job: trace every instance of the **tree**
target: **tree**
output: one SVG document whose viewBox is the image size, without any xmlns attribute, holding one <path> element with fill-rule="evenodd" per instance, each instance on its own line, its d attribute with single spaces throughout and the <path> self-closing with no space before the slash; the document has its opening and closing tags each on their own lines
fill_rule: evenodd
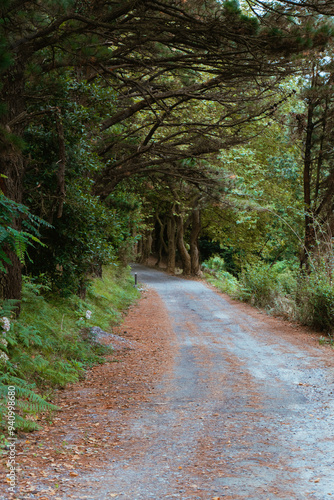
<svg viewBox="0 0 334 500">
<path fill-rule="evenodd" d="M 143 208 L 148 226 L 148 230 L 143 236 L 139 250 L 141 261 L 146 262 L 151 252 L 158 257 L 157 266 L 165 259 L 167 263 L 167 271 L 175 272 L 176 263 L 181 266 L 184 275 L 200 275 L 200 267 L 199 239 L 202 229 L 202 213 L 207 205 L 213 200 L 218 201 L 224 186 L 222 182 L 213 187 L 207 185 L 196 187 L 182 179 L 177 180 L 173 177 L 152 174 L 147 181 L 143 181 L 139 188 L 142 196 Z"/>
<path fill-rule="evenodd" d="M 219 173 L 224 182 L 224 196 L 205 207 L 203 211 L 203 228 L 202 237 L 209 241 L 218 241 L 222 248 L 216 247 L 214 251 L 220 253 L 225 259 L 229 272 L 237 275 L 246 263 L 251 264 L 259 260 L 272 264 L 277 260 L 285 259 L 296 262 L 303 239 L 303 167 L 300 158 L 299 143 L 292 134 L 286 116 L 302 109 L 300 99 L 296 95 L 267 121 L 267 126 L 262 134 L 250 141 L 247 145 L 235 147 L 228 151 L 221 152 L 219 159 Z M 289 87 L 297 82 L 292 81 L 285 82 Z"/>
<path fill-rule="evenodd" d="M 318 254 L 327 254 L 331 249 L 331 242 L 334 226 L 333 212 L 334 208 L 334 159 L 332 147 L 333 142 L 334 126 L 333 62 L 330 56 L 326 52 L 326 57 L 313 62 L 305 79 L 305 86 L 301 95 L 305 105 L 305 111 L 294 116 L 294 128 L 301 139 L 303 164 L 303 180 L 305 215 L 304 224 L 305 231 L 304 242 L 304 249 L 301 260 L 301 264 L 309 268 L 310 260 Z"/>
<path fill-rule="evenodd" d="M 48 278 L 54 292 L 63 295 L 77 293 L 84 298 L 87 283 L 92 275 L 102 276 L 102 265 L 112 262 L 124 252 L 125 240 L 133 240 L 128 227 L 129 219 L 137 217 L 140 210 L 139 204 L 135 202 L 131 205 L 128 194 L 127 207 L 119 200 L 116 192 L 112 200 L 108 198 L 104 203 L 92 193 L 92 175 L 104 166 L 95 151 L 94 143 L 91 138 L 96 130 L 100 115 L 107 100 L 111 108 L 114 104 L 114 92 L 109 87 L 105 88 L 96 81 L 88 83 L 84 80 L 80 80 L 69 70 L 60 75 L 43 75 L 34 86 L 50 96 L 47 109 L 36 117 L 31 125 L 26 128 L 24 135 L 26 146 L 24 154 L 30 158 L 24 181 L 25 197 L 32 211 L 52 223 L 53 228 L 43 232 L 43 242 L 47 246 L 30 251 L 30 259 L 24 271 L 37 276 L 41 274 Z M 37 113 L 39 109 L 33 102 L 29 107 L 29 113 Z"/>
</svg>

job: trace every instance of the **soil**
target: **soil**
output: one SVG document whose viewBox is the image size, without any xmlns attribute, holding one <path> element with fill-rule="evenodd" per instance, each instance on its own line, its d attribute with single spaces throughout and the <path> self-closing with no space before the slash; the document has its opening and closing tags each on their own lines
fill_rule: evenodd
<svg viewBox="0 0 334 500">
<path fill-rule="evenodd" d="M 71 498 L 88 500 L 114 498 L 137 500 L 160 499 L 296 499 L 322 499 L 334 497 L 334 476 L 333 472 L 334 440 L 333 411 L 334 365 L 333 348 L 319 345 L 319 333 L 264 314 L 247 305 L 232 300 L 198 280 L 186 280 L 141 266 L 135 266 L 139 281 L 144 284 L 141 299 L 127 311 L 123 323 L 112 333 L 125 339 L 116 343 L 114 337 L 104 337 L 105 342 L 114 342 L 117 348 L 106 363 L 89 370 L 85 379 L 57 393 L 55 402 L 62 410 L 42 420 L 43 430 L 20 436 L 16 444 L 18 489 L 14 495 L 9 494 L 6 482 L 6 459 L 2 460 L 0 499 L 62 500 Z"/>
</svg>

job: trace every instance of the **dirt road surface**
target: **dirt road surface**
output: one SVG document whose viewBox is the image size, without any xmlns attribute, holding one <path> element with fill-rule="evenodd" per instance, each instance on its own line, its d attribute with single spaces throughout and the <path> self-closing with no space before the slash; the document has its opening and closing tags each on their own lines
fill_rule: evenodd
<svg viewBox="0 0 334 500">
<path fill-rule="evenodd" d="M 167 309 L 169 320 L 163 319 L 158 326 L 163 352 L 154 373 L 159 373 L 154 387 L 132 406 L 128 396 L 129 409 L 107 406 L 105 412 L 109 428 L 117 428 L 117 436 L 112 436 L 113 446 L 105 444 L 103 462 L 98 469 L 77 466 L 69 482 L 51 495 L 35 496 L 37 492 L 23 498 L 47 498 L 103 500 L 112 498 L 133 500 L 166 499 L 211 499 L 297 500 L 334 498 L 334 351 L 329 347 L 320 346 L 316 336 L 255 311 L 251 308 L 227 299 L 200 281 L 182 279 L 151 269 L 136 265 L 133 269 L 140 283 L 154 290 L 155 298 L 146 312 L 147 329 L 160 318 L 161 300 Z M 85 394 L 81 387 L 72 390 L 74 399 Z M 142 356 L 142 371 L 150 360 Z M 122 418 L 126 424 L 117 427 Z M 95 418 L 92 408 L 88 416 Z M 133 342 L 141 340 L 132 336 Z M 129 332 L 136 330 L 133 324 Z M 131 373 L 127 384 L 131 384 Z M 104 372 L 106 383 L 108 374 Z"/>
</svg>

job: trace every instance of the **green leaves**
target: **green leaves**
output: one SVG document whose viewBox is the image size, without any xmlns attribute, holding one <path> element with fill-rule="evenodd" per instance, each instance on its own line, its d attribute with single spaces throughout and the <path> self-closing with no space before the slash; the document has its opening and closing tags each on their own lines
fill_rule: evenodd
<svg viewBox="0 0 334 500">
<path fill-rule="evenodd" d="M 6 246 L 14 251 L 21 263 L 24 263 L 28 247 L 36 243 L 40 245 L 44 245 L 42 243 L 36 235 L 39 235 L 39 227 L 42 225 L 46 227 L 51 227 L 48 223 L 30 213 L 27 207 L 10 200 L 0 193 L 0 271 L 6 272 L 6 269 L 3 263 L 10 264 L 11 262 L 6 252 Z M 12 226 L 14 219 L 20 218 L 25 217 L 23 225 L 32 232 L 23 231 L 22 229 L 16 229 Z"/>
</svg>

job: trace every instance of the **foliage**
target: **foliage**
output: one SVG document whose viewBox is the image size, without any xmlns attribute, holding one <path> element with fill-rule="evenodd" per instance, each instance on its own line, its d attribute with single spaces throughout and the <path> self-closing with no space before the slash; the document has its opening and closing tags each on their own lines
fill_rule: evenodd
<svg viewBox="0 0 334 500">
<path fill-rule="evenodd" d="M 304 105 L 303 111 L 291 119 L 291 131 L 301 137 L 301 156 L 303 164 L 304 224 L 304 250 L 301 256 L 301 262 L 309 271 L 313 253 L 318 253 L 321 243 L 326 247 L 328 240 L 331 241 L 332 236 L 334 185 L 333 141 L 334 123 L 333 119 L 334 103 L 334 96 L 332 82 L 333 64 L 332 45 L 317 58 L 311 58 L 308 67 L 308 76 L 302 83 L 300 97 Z M 325 254 L 328 249 L 324 249 Z"/>
<path fill-rule="evenodd" d="M 266 309 L 269 313 L 282 316 L 291 320 L 296 320 L 325 332 L 330 336 L 334 333 L 334 291 L 331 266 L 324 260 L 318 262 L 310 274 L 300 274 L 297 264 L 285 261 L 280 261 L 272 265 L 263 261 L 254 262 L 245 266 L 238 280 L 226 271 L 224 260 L 216 254 L 201 265 L 206 274 L 207 280 L 219 289 L 233 298 L 238 298 L 258 307 Z"/>
<path fill-rule="evenodd" d="M 28 263 L 27 270 L 37 276 L 41 274 L 49 277 L 52 290 L 57 292 L 66 297 L 72 293 L 78 293 L 81 289 L 85 289 L 89 281 L 89 275 L 93 274 L 96 269 L 115 260 L 115 252 L 109 240 L 113 229 L 113 214 L 95 197 L 87 193 L 80 182 L 68 187 L 67 202 L 64 207 L 63 216 L 54 222 L 54 229 L 44 233 L 44 237 L 48 248 L 39 249 L 31 255 L 32 262 Z"/>
<path fill-rule="evenodd" d="M 115 249 L 120 262 L 125 265 L 135 258 L 133 248 L 136 243 L 146 229 L 145 215 L 143 207 L 145 197 L 142 189 L 138 189 L 138 183 L 129 180 L 125 183 L 120 183 L 107 198 L 105 202 L 112 214 L 113 218 L 112 230 L 110 233 L 110 242 Z"/>
<path fill-rule="evenodd" d="M 44 221 L 31 213 L 26 206 L 15 202 L 9 199 L 0 192 L 0 272 L 7 272 L 4 263 L 11 265 L 11 262 L 5 250 L 6 246 L 12 249 L 19 259 L 22 265 L 29 246 L 33 246 L 35 242 L 41 245 L 39 230 L 40 226 L 47 227 L 52 227 Z M 23 218 L 22 223 L 22 229 L 15 229 L 12 225 L 14 218 Z"/>
<path fill-rule="evenodd" d="M 15 386 L 16 402 L 15 425 L 15 429 L 27 432 L 37 430 L 41 428 L 35 420 L 37 415 L 43 413 L 50 413 L 60 409 L 49 402 L 43 397 L 36 393 L 36 385 L 27 383 L 25 380 L 10 373 L 6 374 L 0 375 L 0 429 L 5 429 L 7 424 L 6 414 L 8 387 Z"/>
<path fill-rule="evenodd" d="M 202 263 L 202 268 L 204 269 L 208 269 L 214 271 L 215 273 L 223 271 L 225 271 L 225 262 L 223 258 L 218 255 L 215 255 L 211 257 L 206 261 Z"/>
<path fill-rule="evenodd" d="M 121 312 L 128 308 L 133 301 L 138 298 L 139 293 L 133 285 L 133 279 L 129 272 L 129 268 L 125 268 L 121 266 L 110 266 L 104 270 L 102 278 L 98 278 L 94 280 L 92 286 L 89 290 L 87 296 L 87 305 L 93 314 L 94 320 L 94 324 L 105 330 L 109 328 L 111 324 L 115 324 L 121 322 Z"/>
<path fill-rule="evenodd" d="M 319 338 L 319 344 L 322 345 L 330 345 L 333 349 L 334 347 L 334 339 L 331 337 L 327 337 L 327 338 L 322 336 L 322 337 Z"/>
<path fill-rule="evenodd" d="M 288 127 L 280 124 L 281 116 L 277 110 L 276 115 L 277 122 L 268 127 L 260 137 L 256 137 L 245 146 L 236 147 L 228 151 L 222 151 L 220 155 L 220 176 L 224 176 L 225 186 L 224 198 L 219 202 L 207 207 L 204 213 L 205 237 L 220 242 L 221 250 L 225 251 L 229 261 L 229 271 L 233 273 L 240 272 L 244 265 L 260 258 L 271 263 L 284 259 L 293 260 L 298 252 L 299 245 L 302 240 L 303 208 L 302 177 L 302 166 L 299 156 L 298 144 L 290 142 Z M 286 103 L 283 113 L 298 107 L 295 103 Z"/>
<path fill-rule="evenodd" d="M 305 324 L 315 327 L 326 332 L 331 336 L 334 331 L 334 289 L 331 275 L 324 261 L 318 263 L 317 268 L 313 270 L 309 275 L 304 275 L 299 279 L 299 283 L 297 296 L 298 312 L 298 319 Z"/>
<path fill-rule="evenodd" d="M 268 308 L 272 307 L 276 299 L 281 296 L 285 297 L 288 296 L 294 297 L 296 290 L 296 274 L 290 267 L 288 263 L 284 262 L 278 262 L 273 265 L 260 261 L 256 262 L 258 263 L 247 264 L 244 268 L 241 274 L 240 279 L 243 289 L 241 297 L 255 305 Z"/>
<path fill-rule="evenodd" d="M 219 256 L 220 255 L 216 255 L 211 257 L 206 261 L 202 263 L 202 269 L 210 272 L 207 276 L 208 281 L 217 287 L 218 289 L 234 298 L 240 298 L 241 294 L 241 287 L 236 277 L 235 277 L 227 271 L 226 272 L 224 259 Z"/>
<path fill-rule="evenodd" d="M 111 352 L 110 348 L 96 342 L 92 342 L 87 334 L 91 326 L 99 326 L 107 331 L 117 322 L 121 321 L 121 311 L 128 307 L 138 296 L 138 292 L 133 286 L 133 281 L 127 269 L 118 269 L 115 265 L 105 269 L 105 277 L 94 281 L 87 297 L 84 301 L 73 295 L 66 299 L 50 295 L 47 284 L 42 285 L 29 278 L 25 279 L 22 311 L 19 319 L 11 322 L 10 330 L 6 332 L 6 343 L 0 345 L 0 350 L 6 354 L 7 360 L 2 362 L 0 380 L 0 411 L 4 419 L 6 401 L 5 397 L 8 386 L 13 385 L 17 388 L 17 412 L 16 429 L 33 430 L 38 428 L 36 417 L 39 413 L 55 411 L 56 407 L 47 401 L 53 390 L 75 381 L 84 376 L 85 368 L 104 361 L 103 356 Z M 10 303 L 1 310 L 0 316 L 10 317 Z"/>
<path fill-rule="evenodd" d="M 262 261 L 255 262 L 246 265 L 240 274 L 239 280 L 225 270 L 225 261 L 218 255 L 212 257 L 201 265 L 205 271 L 210 272 L 206 276 L 209 282 L 225 293 L 232 297 L 246 301 L 256 306 L 264 308 L 270 313 L 283 316 L 294 320 L 296 316 L 296 305 L 295 301 L 296 297 L 298 271 L 289 262 L 283 261 L 278 262 L 272 265 Z"/>
<path fill-rule="evenodd" d="M 96 138 L 96 127 L 102 112 L 104 117 L 113 109 L 115 94 L 110 87 L 105 88 L 98 80 L 89 83 L 83 79 L 77 79 L 70 70 L 57 77 L 45 75 L 39 82 L 40 90 L 48 88 L 53 97 L 45 111 L 39 118 L 39 123 L 30 124 L 25 134 L 27 144 L 26 153 L 30 156 L 31 169 L 26 176 L 25 183 L 29 192 L 28 202 L 33 211 L 53 220 L 53 229 L 43 233 L 44 241 L 48 247 L 31 252 L 31 261 L 27 267 L 28 272 L 36 276 L 40 274 L 48 275 L 53 290 L 64 296 L 76 293 L 84 296 L 90 280 L 90 276 L 100 272 L 101 266 L 115 261 L 118 254 L 133 243 L 132 236 L 132 218 L 140 226 L 140 205 L 133 195 L 132 206 L 127 193 L 115 192 L 105 203 L 93 193 L 93 175 L 104 167 L 95 149 L 95 140 L 90 139 L 93 133 Z M 59 140 L 57 130 L 57 106 L 61 106 L 61 118 L 64 131 L 64 139 L 66 150 L 66 197 L 62 202 L 58 187 Z M 62 203 L 61 216 L 56 215 Z M 126 200 L 127 207 L 122 206 L 122 199 Z M 36 106 L 31 105 L 31 111 L 36 110 Z"/>
</svg>

